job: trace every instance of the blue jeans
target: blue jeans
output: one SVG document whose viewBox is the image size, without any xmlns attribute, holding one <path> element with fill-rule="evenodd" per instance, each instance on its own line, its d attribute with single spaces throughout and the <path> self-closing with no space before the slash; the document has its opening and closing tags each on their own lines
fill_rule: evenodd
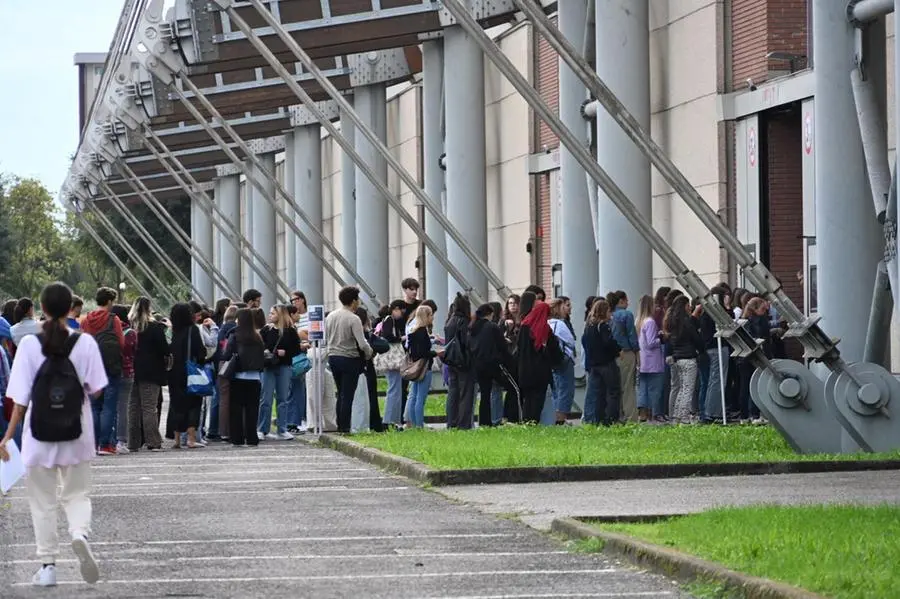
<svg viewBox="0 0 900 599">
<path fill-rule="evenodd" d="M 290 386 L 292 374 L 292 368 L 289 364 L 264 370 L 263 377 L 258 422 L 257 427 L 259 431 L 265 434 L 269 433 L 271 429 L 272 416 L 273 396 L 277 402 L 277 432 L 282 433 L 286 432 L 288 413 L 288 405 L 290 397 Z"/>
<path fill-rule="evenodd" d="M 618 366 L 615 361 L 602 365 L 592 367 L 588 373 L 588 378 L 582 420 L 583 424 L 600 424 L 608 425 L 618 422 L 621 398 L 621 380 Z"/>
<path fill-rule="evenodd" d="M 492 424 L 499 425 L 502 421 L 504 409 L 504 401 L 501 386 L 494 382 L 492 388 L 490 401 L 491 405 Z"/>
<path fill-rule="evenodd" d="M 297 378 L 291 378 L 291 384 L 290 399 L 288 413 L 288 426 L 295 426 L 299 427 L 306 419 L 306 410 L 307 398 L 305 374 Z"/>
<path fill-rule="evenodd" d="M 556 411 L 567 413 L 571 411 L 575 390 L 575 379 L 574 362 L 571 358 L 566 357 L 562 365 L 553 371 L 553 404 Z"/>
<path fill-rule="evenodd" d="M 726 383 L 728 379 L 729 355 L 729 348 L 723 345 L 720 355 L 718 348 L 707 350 L 709 358 L 709 377 L 706 392 L 705 407 L 705 411 L 700 412 L 702 419 L 720 421 L 722 418 L 722 389 L 721 391 L 722 379 L 720 378 L 719 365 L 721 361 L 722 374 Z"/>
<path fill-rule="evenodd" d="M 383 420 L 383 424 L 390 424 L 401 425 L 402 396 L 402 378 L 399 371 L 391 370 L 386 370 L 385 375 L 388 385 L 387 389 Z M 413 397 L 413 392 L 409 390 L 409 396 Z"/>
<path fill-rule="evenodd" d="M 117 407 L 120 383 L 120 377 L 109 377 L 108 384 L 101 396 L 91 399 L 95 433 L 95 439 L 97 447 L 116 446 L 117 442 L 116 433 Z"/>
<path fill-rule="evenodd" d="M 409 389 L 409 397 L 408 401 L 411 420 L 414 427 L 424 428 L 424 412 L 425 404 L 431 384 L 433 374 L 431 369 L 426 369 L 424 377 L 421 381 L 411 382 Z M 398 403 L 397 409 L 399 414 L 400 407 Z"/>
<path fill-rule="evenodd" d="M 211 398 L 209 407 L 210 423 L 207 433 L 209 437 L 219 437 L 219 394 L 218 385 L 214 385 L 214 392 Z"/>
<path fill-rule="evenodd" d="M 665 372 L 655 373 L 647 373 L 639 372 L 638 407 L 650 410 L 653 417 L 665 415 L 665 400 L 664 391 L 666 376 Z"/>
</svg>

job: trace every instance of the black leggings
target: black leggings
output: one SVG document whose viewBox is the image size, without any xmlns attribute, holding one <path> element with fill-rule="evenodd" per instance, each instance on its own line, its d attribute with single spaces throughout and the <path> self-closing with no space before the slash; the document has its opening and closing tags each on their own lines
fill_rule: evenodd
<svg viewBox="0 0 900 599">
<path fill-rule="evenodd" d="M 233 445 L 258 445 L 259 441 L 256 428 L 258 419 L 261 390 L 261 384 L 259 380 L 231 379 L 230 384 L 229 411 L 229 425 L 230 439 Z"/>
</svg>

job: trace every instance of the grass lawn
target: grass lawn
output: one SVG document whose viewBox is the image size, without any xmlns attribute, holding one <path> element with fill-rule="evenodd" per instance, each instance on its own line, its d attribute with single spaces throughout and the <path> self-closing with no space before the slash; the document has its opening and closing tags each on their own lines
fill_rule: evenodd
<svg viewBox="0 0 900 599">
<path fill-rule="evenodd" d="M 508 426 L 470 430 L 412 430 L 389 435 L 367 434 L 355 435 L 353 439 L 363 444 L 424 463 L 435 469 L 462 469 L 570 465 L 679 464 L 686 463 L 757 462 L 830 459 L 845 460 L 876 459 L 900 459 L 900 451 L 883 454 L 851 454 L 832 456 L 796 454 L 772 427 L 749 426 L 651 426 L 634 424 L 607 428 L 587 426 L 570 427 Z"/>
<path fill-rule="evenodd" d="M 719 509 L 649 524 L 594 524 L 604 530 L 631 535 L 659 545 L 672 547 L 745 573 L 777 580 L 837 599 L 854 599 L 900 597 L 900 506 L 798 506 L 794 507 L 760 506 L 761 507 Z M 580 543 L 584 549 L 600 549 L 595 539 Z"/>
<path fill-rule="evenodd" d="M 424 414 L 427 418 L 429 416 L 446 417 L 446 394 L 440 394 L 438 395 L 431 395 L 427 397 L 425 404 Z M 385 397 L 379 397 L 380 413 L 384 415 Z"/>
</svg>

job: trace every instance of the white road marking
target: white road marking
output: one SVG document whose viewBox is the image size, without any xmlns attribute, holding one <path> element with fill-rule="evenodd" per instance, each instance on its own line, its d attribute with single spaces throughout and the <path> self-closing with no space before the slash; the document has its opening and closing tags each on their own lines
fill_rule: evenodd
<svg viewBox="0 0 900 599">
<path fill-rule="evenodd" d="M 339 477 L 303 478 L 258 479 L 195 481 L 159 482 L 139 483 L 112 483 L 94 484 L 93 489 L 106 488 L 139 488 L 173 486 L 193 486 L 197 484 L 208 485 L 238 485 L 284 483 L 326 481 L 324 482 L 367 480 L 384 480 L 397 478 L 392 476 L 372 476 L 368 477 Z"/>
<path fill-rule="evenodd" d="M 232 490 L 227 491 L 230 496 L 239 495 L 258 495 L 291 493 L 348 492 L 383 492 L 409 490 L 413 487 L 404 486 L 386 487 L 363 487 L 334 486 L 330 487 L 313 487 L 242 491 Z M 126 494 L 111 493 L 90 495 L 92 499 L 109 498 L 133 498 L 138 499 L 155 497 L 176 496 L 221 496 L 221 492 L 198 492 L 185 491 L 181 492 L 173 492 Z M 10 501 L 24 501 L 28 499 L 25 495 L 10 495 L 5 498 Z M 185 481 L 183 486 L 188 487 L 194 486 L 193 482 Z"/>
</svg>

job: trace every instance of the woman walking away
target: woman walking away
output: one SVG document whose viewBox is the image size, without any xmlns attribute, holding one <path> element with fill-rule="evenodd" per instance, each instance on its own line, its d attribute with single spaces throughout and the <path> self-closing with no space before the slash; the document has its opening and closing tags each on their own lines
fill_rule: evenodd
<svg viewBox="0 0 900 599">
<path fill-rule="evenodd" d="M 198 327 L 194 326 L 194 317 L 190 305 L 180 302 L 172 307 L 170 317 L 172 332 L 172 340 L 170 346 L 173 364 L 168 376 L 170 397 L 169 416 L 174 437 L 173 449 L 181 449 L 181 432 L 187 432 L 187 448 L 193 449 L 205 446 L 197 441 L 197 431 L 200 421 L 203 397 L 187 393 L 187 362 L 191 360 L 198 364 L 205 363 L 207 353 Z"/>
<path fill-rule="evenodd" d="M 588 373 L 588 378 L 582 422 L 586 424 L 602 424 L 608 426 L 618 421 L 621 396 L 621 386 L 620 371 L 616 360 L 621 350 L 613 335 L 610 323 L 612 317 L 609 304 L 605 299 L 597 299 L 591 309 L 582 338 L 582 344 L 584 351 L 585 367 Z"/>
<path fill-rule="evenodd" d="M 27 469 L 26 488 L 36 539 L 37 555 L 43 565 L 31 579 L 35 586 L 55 586 L 57 582 L 55 565 L 59 550 L 57 511 L 60 502 L 65 511 L 72 539 L 72 548 L 80 564 L 81 576 L 91 585 L 99 580 L 99 570 L 87 540 L 91 527 L 91 480 L 90 461 L 95 455 L 95 441 L 89 395 L 99 395 L 108 382 L 98 346 L 92 337 L 68 331 L 66 321 L 72 302 L 72 291 L 62 283 L 53 283 L 43 289 L 41 303 L 46 318 L 39 335 L 23 338 L 13 365 L 7 390 L 15 405 L 10 425 L 0 444 L 0 461 L 10 460 L 8 445 L 18 424 L 24 420 L 22 458 Z"/>
<path fill-rule="evenodd" d="M 474 422 L 474 392 L 475 376 L 471 356 L 470 337 L 471 307 L 469 299 L 458 293 L 450 310 L 450 317 L 445 325 L 445 332 L 447 343 L 443 360 L 449 369 L 449 379 L 446 408 L 447 409 L 447 428 L 471 429 Z"/>
<path fill-rule="evenodd" d="M 672 359 L 675 364 L 678 378 L 677 385 L 673 385 L 673 402 L 671 420 L 677 423 L 688 424 L 692 423 L 691 407 L 698 376 L 698 357 L 701 352 L 706 352 L 699 331 L 698 321 L 690 315 L 690 299 L 683 295 L 676 298 L 673 302 L 664 324 Z"/>
<path fill-rule="evenodd" d="M 409 357 L 412 362 L 426 360 L 424 371 L 421 379 L 412 382 L 409 393 L 410 417 L 412 427 L 423 428 L 425 424 L 424 419 L 424 407 L 431 384 L 433 374 L 432 369 L 433 358 L 440 355 L 433 350 L 429 329 L 433 321 L 433 313 L 431 307 L 421 304 L 416 310 L 414 317 L 415 321 L 414 328 L 408 337 L 409 351 Z"/>
<path fill-rule="evenodd" d="M 289 412 L 290 391 L 293 358 L 300 353 L 300 339 L 287 305 L 278 305 L 271 308 L 269 316 L 270 325 L 263 329 L 262 336 L 266 350 L 272 354 L 266 365 L 263 376 L 258 425 L 259 436 L 270 440 L 291 440 L 295 437 L 287 431 L 287 419 Z M 273 395 L 277 405 L 277 434 L 271 434 Z"/>
<path fill-rule="evenodd" d="M 504 366 L 507 361 L 508 352 L 503 333 L 498 324 L 493 321 L 494 305 L 484 304 L 476 310 L 475 319 L 471 327 L 471 347 L 472 359 L 480 396 L 478 422 L 480 427 L 493 426 L 502 416 L 502 404 L 496 407 L 493 397 L 495 387 L 499 387 L 497 382 L 502 382 L 507 386 Z"/>
<path fill-rule="evenodd" d="M 654 316 L 655 309 L 654 300 L 649 295 L 645 295 L 640 298 L 638 317 L 640 355 L 639 371 L 638 408 L 640 422 L 646 422 L 652 417 L 654 422 L 664 423 L 666 410 L 664 401 L 665 371 L 665 360 L 660 331 Z"/>
<path fill-rule="evenodd" d="M 556 413 L 556 424 L 560 425 L 565 424 L 573 403 L 575 390 L 575 354 L 576 342 L 575 337 L 567 322 L 571 312 L 571 301 L 567 298 L 556 298 L 550 301 L 550 319 L 549 324 L 553 333 L 557 338 L 563 350 L 563 358 L 560 364 L 553 371 L 553 386 L 552 393 L 554 406 Z"/>
<path fill-rule="evenodd" d="M 137 452 L 144 443 L 150 451 L 160 450 L 162 445 L 157 408 L 157 399 L 161 389 L 167 382 L 166 362 L 170 357 L 169 345 L 166 339 L 165 325 L 153 318 L 150 298 L 139 297 L 134 303 L 128 316 L 132 327 L 137 332 L 137 346 L 134 358 L 134 378 L 135 390 L 131 395 L 128 407 L 128 450 Z"/>
<path fill-rule="evenodd" d="M 517 352 L 519 379 L 518 383 L 522 398 L 524 421 L 528 423 L 539 423 L 547 394 L 547 390 L 552 378 L 552 370 L 562 362 L 564 356 L 558 340 L 552 332 L 548 322 L 550 311 L 548 304 L 538 300 L 523 320 L 519 335 Z"/>
<path fill-rule="evenodd" d="M 123 305 L 116 305 L 111 308 L 111 312 L 121 320 L 123 331 L 124 345 L 122 353 L 122 375 L 119 381 L 119 392 L 117 404 L 116 436 L 117 438 L 116 453 L 130 453 L 127 445 L 129 422 L 129 414 L 128 410 L 134 384 L 134 364 L 137 341 L 137 334 L 130 324 L 128 307 Z"/>
<path fill-rule="evenodd" d="M 231 371 L 219 379 L 229 379 L 229 432 L 232 445 L 236 447 L 245 446 L 257 446 L 259 442 L 257 431 L 261 386 L 262 372 L 265 366 L 265 348 L 263 340 L 256 328 L 252 311 L 245 308 L 237 311 L 236 325 L 233 334 L 229 335 L 226 347 L 222 353 L 222 362 L 226 363 L 235 358 L 236 362 Z"/>
</svg>

